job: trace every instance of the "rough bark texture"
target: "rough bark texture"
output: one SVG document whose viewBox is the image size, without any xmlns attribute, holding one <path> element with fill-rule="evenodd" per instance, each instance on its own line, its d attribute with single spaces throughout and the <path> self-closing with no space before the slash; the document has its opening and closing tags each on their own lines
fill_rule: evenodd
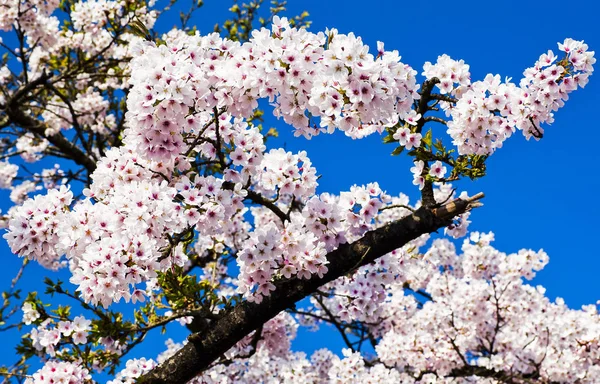
<svg viewBox="0 0 600 384">
<path fill-rule="evenodd" d="M 433 232 L 451 223 L 452 218 L 479 204 L 475 201 L 484 196 L 480 194 L 470 199 L 464 200 L 458 199 L 437 209 L 421 208 L 409 216 L 367 233 L 361 239 L 349 244 L 345 244 L 328 254 L 328 271 L 322 278 L 314 277 L 308 280 L 294 278 L 278 282 L 275 291 L 260 303 L 242 302 L 226 313 L 203 332 L 191 335 L 188 343 L 172 357 L 139 379 L 138 383 L 165 384 L 186 383 L 205 369 L 240 340 L 283 310 L 292 306 L 298 301 L 314 292 L 321 286 L 353 271 L 358 267 L 368 264 L 424 234 Z"/>
</svg>

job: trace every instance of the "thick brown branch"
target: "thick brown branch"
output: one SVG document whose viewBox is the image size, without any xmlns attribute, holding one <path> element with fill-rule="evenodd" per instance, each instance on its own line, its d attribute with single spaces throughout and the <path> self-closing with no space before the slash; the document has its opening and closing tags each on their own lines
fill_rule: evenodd
<svg viewBox="0 0 600 384">
<path fill-rule="evenodd" d="M 417 105 L 416 112 L 423 117 L 418 122 L 415 131 L 420 134 L 426 122 L 425 115 L 428 110 L 428 104 L 431 99 L 431 93 L 436 84 L 440 84 L 440 80 L 436 77 L 427 80 L 422 84 L 422 88 L 420 92 L 421 98 Z M 426 180 L 423 188 L 421 192 L 422 198 L 422 204 L 426 207 L 431 207 L 435 205 L 435 201 L 432 182 Z M 426 161 L 424 166 L 428 167 L 429 165 Z"/>
<path fill-rule="evenodd" d="M 45 132 L 46 127 L 39 121 L 27 115 L 21 110 L 17 108 L 11 108 L 6 111 L 11 123 L 21 127 L 33 133 L 39 137 L 45 138 L 47 140 L 53 145 L 59 149 L 61 153 L 65 155 L 79 165 L 85 167 L 88 171 L 90 173 L 94 171 L 96 167 L 95 161 L 90 158 L 76 146 L 59 133 L 52 135 L 46 135 Z"/>
<path fill-rule="evenodd" d="M 462 367 L 452 370 L 448 377 L 469 377 L 474 376 L 486 378 L 493 378 L 505 383 L 512 383 L 520 382 L 514 379 L 519 379 L 526 382 L 529 380 L 539 379 L 539 371 L 535 371 L 528 373 L 507 372 L 502 370 L 495 370 L 478 366 L 466 365 Z M 539 381 L 543 383 L 556 383 L 551 381 Z"/>
<path fill-rule="evenodd" d="M 16 91 L 7 104 L 7 109 L 11 107 L 15 107 L 16 105 L 20 103 L 21 99 L 26 96 L 31 92 L 38 86 L 47 82 L 51 77 L 44 71 L 38 78 L 28 83 L 24 86 Z"/>
<path fill-rule="evenodd" d="M 313 293 L 323 285 L 345 275 L 360 266 L 367 265 L 382 256 L 405 245 L 410 241 L 426 233 L 430 233 L 450 224 L 454 217 L 474 207 L 483 194 L 473 198 L 464 200 L 458 199 L 435 210 L 422 207 L 409 216 L 367 233 L 360 239 L 350 244 L 345 244 L 328 254 L 328 272 L 321 278 L 316 276 L 307 280 L 294 278 L 277 282 L 275 291 L 259 303 L 242 302 L 226 313 L 203 333 L 194 335 L 188 339 L 191 341 L 168 360 L 140 378 L 139 383 L 166 384 L 185 383 L 201 372 L 244 337 L 284 310 L 303 298 Z"/>
<path fill-rule="evenodd" d="M 431 93 L 436 84 L 440 83 L 440 79 L 433 77 L 423 83 L 420 93 L 421 97 L 417 105 L 416 112 L 424 117 L 429 108 L 428 104 L 431 99 Z M 415 132 L 420 133 L 426 121 L 423 119 L 418 120 Z"/>
<path fill-rule="evenodd" d="M 37 87 L 48 82 L 52 77 L 44 72 L 41 76 L 17 90 L 5 106 L 5 111 L 10 123 L 23 128 L 48 141 L 76 163 L 86 168 L 90 174 L 96 167 L 95 161 L 90 158 L 76 146 L 59 133 L 52 135 L 45 135 L 46 128 L 43 123 L 26 114 L 22 109 L 22 100 Z"/>
</svg>

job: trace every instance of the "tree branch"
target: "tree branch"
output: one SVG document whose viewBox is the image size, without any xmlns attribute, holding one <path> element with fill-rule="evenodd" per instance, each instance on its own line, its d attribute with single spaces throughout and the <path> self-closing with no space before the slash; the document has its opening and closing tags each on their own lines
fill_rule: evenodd
<svg viewBox="0 0 600 384">
<path fill-rule="evenodd" d="M 357 267 L 369 264 L 378 258 L 402 246 L 424 234 L 430 233 L 450 224 L 454 217 L 476 207 L 483 194 L 479 194 L 470 199 L 457 199 L 435 210 L 422 207 L 409 216 L 368 232 L 360 239 L 350 244 L 344 244 L 328 254 L 328 272 L 321 277 L 315 276 L 307 280 L 296 278 L 282 280 L 275 283 L 276 289 L 269 297 L 265 297 L 260 303 L 242 302 L 227 312 L 202 333 L 191 335 L 190 342 L 169 359 L 139 379 L 138 383 L 155 384 L 184 384 L 196 376 L 244 337 L 296 302 L 316 291 L 321 286 L 345 275 Z"/>
<path fill-rule="evenodd" d="M 246 190 L 247 194 L 246 199 L 263 206 L 271 210 L 275 215 L 279 217 L 283 224 L 284 223 L 289 220 L 289 214 L 284 213 L 276 204 L 263 196 L 261 194 L 251 190 Z M 234 190 L 234 184 L 230 182 L 224 182 L 222 185 L 224 189 L 230 190 Z"/>
<path fill-rule="evenodd" d="M 421 98 L 417 105 L 416 112 L 423 117 L 417 121 L 417 124 L 415 132 L 420 134 L 426 122 L 425 115 L 428 110 L 428 106 L 433 88 L 441 81 L 436 77 L 427 80 L 422 84 L 422 88 L 420 92 Z M 421 192 L 422 198 L 422 204 L 427 207 L 431 207 L 435 205 L 435 201 L 432 182 L 426 180 L 423 188 Z M 427 160 L 425 163 L 425 168 L 429 167 Z"/>
<path fill-rule="evenodd" d="M 47 140 L 76 163 L 85 167 L 90 174 L 95 170 L 96 166 L 95 161 L 91 159 L 79 148 L 68 140 L 60 133 L 52 135 L 46 135 L 44 124 L 28 115 L 21 109 L 21 100 L 31 92 L 38 86 L 47 83 L 52 77 L 45 72 L 40 77 L 28 83 L 23 87 L 17 90 L 5 106 L 5 111 L 10 123 L 17 125 Z"/>
<path fill-rule="evenodd" d="M 47 140 L 69 158 L 79 165 L 85 167 L 91 174 L 96 168 L 96 162 L 90 158 L 76 146 L 59 133 L 52 135 L 45 135 L 45 126 L 40 122 L 27 115 L 19 109 L 15 108 L 11 108 L 6 111 L 12 123 L 13 123 Z"/>
</svg>

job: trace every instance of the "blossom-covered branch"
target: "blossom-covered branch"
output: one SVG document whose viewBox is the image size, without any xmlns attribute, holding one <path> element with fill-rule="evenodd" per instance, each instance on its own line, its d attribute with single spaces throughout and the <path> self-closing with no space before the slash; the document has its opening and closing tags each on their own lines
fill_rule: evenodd
<svg viewBox="0 0 600 384">
<path fill-rule="evenodd" d="M 259 303 L 241 303 L 212 324 L 205 332 L 193 334 L 188 337 L 189 343 L 168 360 L 140 379 L 141 383 L 186 383 L 208 367 L 220 356 L 232 347 L 245 336 L 284 310 L 303 298 L 313 293 L 321 286 L 373 262 L 378 258 L 401 247 L 420 236 L 432 232 L 449 224 L 453 217 L 468 211 L 482 196 L 472 199 L 458 199 L 434 212 L 426 208 L 421 208 L 411 215 L 365 234 L 361 239 L 349 244 L 342 245 L 337 249 L 327 254 L 328 270 L 323 276 L 307 279 L 286 279 L 275 283 L 275 291 Z"/>
<path fill-rule="evenodd" d="M 487 159 L 517 130 L 537 140 L 572 91 L 586 85 L 596 59 L 585 43 L 567 39 L 560 46 L 562 58 L 548 51 L 527 71 L 518 85 L 490 74 L 482 81 L 472 81 L 468 65 L 444 55 L 423 66 L 424 81 L 419 85 L 416 71 L 380 42 L 374 55 L 359 37 L 332 29 L 314 34 L 271 12 L 271 27 L 252 30 L 255 6 L 233 6 L 238 22 L 225 24 L 229 37 L 175 29 L 160 36 L 150 31 L 156 19 L 153 2 L 117 2 L 109 0 L 63 4 L 33 0 L 10 0 L 13 7 L 0 8 L 0 29 L 16 32 L 20 48 L 10 52 L 23 62 L 23 73 L 16 76 L 8 66 L 0 67 L 2 129 L 8 138 L 2 147 L 1 186 L 12 189 L 15 205 L 5 221 L 7 242 L 14 253 L 54 271 L 67 266 L 72 291 L 48 279 L 48 293 L 68 295 L 93 316 L 73 316 L 67 307 L 48 309 L 37 295 L 30 293 L 22 307 L 24 324 L 33 327 L 19 347 L 22 354 L 48 359 L 32 380 L 91 382 L 93 369 L 116 372 L 117 365 L 153 329 L 179 322 L 192 332 L 183 345 L 168 341 L 167 350 L 156 359 L 130 359 L 110 383 L 256 382 L 294 380 L 300 383 L 372 378 L 380 382 L 446 382 L 456 377 L 507 378 L 571 381 L 576 374 L 557 361 L 559 357 L 586 372 L 577 377 L 587 383 L 600 366 L 593 351 L 600 338 L 596 310 L 570 311 L 522 282 L 548 262 L 544 252 L 522 251 L 509 257 L 491 248 L 492 235 L 470 234 L 459 258 L 449 240 L 436 239 L 427 252 L 420 251 L 431 234 L 441 229 L 454 239 L 467 235 L 471 209 L 481 206 L 482 195 L 457 194 L 450 181 L 485 176 Z M 421 191 L 421 200 L 410 204 L 407 195 L 391 196 L 376 181 L 334 193 L 317 193 L 319 175 L 307 152 L 272 148 L 260 124 L 263 114 L 257 111 L 261 99 L 270 102 L 275 116 L 291 126 L 294 135 L 306 138 L 341 131 L 352 140 L 385 133 L 384 142 L 394 144 L 393 156 L 405 151 L 415 165 L 406 174 Z M 298 324 L 316 327 L 324 317 L 339 328 L 358 322 L 359 340 L 340 358 L 321 350 L 309 360 L 289 349 Z M 76 169 L 47 171 L 13 188 L 13 183 L 26 168 L 7 161 L 17 156 L 32 163 L 50 155 L 70 159 Z M 70 177 L 85 180 L 85 185 L 46 183 L 47 193 L 26 199 L 43 178 L 66 182 Z M 315 314 L 295 318 L 285 311 L 316 292 L 309 307 L 297 312 Z M 130 319 L 109 309 L 115 302 L 129 303 L 134 310 Z M 368 339 L 377 355 L 371 359 L 361 355 L 361 343 Z M 550 320 L 550 315 L 569 318 L 572 334 L 563 335 L 561 321 Z M 523 322 L 520 316 L 526 309 L 535 315 Z M 191 17 L 183 15 L 180 22 L 186 26 Z M 66 13 L 65 24 L 54 12 Z"/>
</svg>

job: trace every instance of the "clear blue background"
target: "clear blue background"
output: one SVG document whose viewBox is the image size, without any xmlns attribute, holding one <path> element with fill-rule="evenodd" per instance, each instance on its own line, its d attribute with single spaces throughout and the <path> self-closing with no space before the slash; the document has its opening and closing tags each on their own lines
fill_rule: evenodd
<svg viewBox="0 0 600 384">
<path fill-rule="evenodd" d="M 503 252 L 515 252 L 522 248 L 543 249 L 550 255 L 550 263 L 532 283 L 544 285 L 550 298 L 562 297 L 572 309 L 600 300 L 598 239 L 600 207 L 596 200 L 600 183 L 598 175 L 600 170 L 598 107 L 600 100 L 600 74 L 595 74 L 585 88 L 572 93 L 564 108 L 557 112 L 555 124 L 546 128 L 545 137 L 539 142 L 525 140 L 519 132 L 488 160 L 488 175 L 482 180 L 461 183 L 460 188 L 472 194 L 482 191 L 486 194 L 485 206 L 472 214 L 471 230 L 492 231 L 496 234 L 495 246 Z M 594 50 L 600 50 L 599 8 L 593 0 L 575 2 L 553 1 L 510 1 L 496 2 L 472 1 L 298 1 L 290 0 L 287 15 L 299 14 L 303 10 L 310 11 L 311 31 L 321 31 L 328 27 L 336 28 L 342 33 L 355 32 L 375 51 L 377 40 L 383 41 L 387 50 L 398 49 L 404 63 L 411 65 L 420 75 L 424 61 L 434 62 L 443 52 L 469 64 L 473 81 L 481 79 L 488 73 L 510 76 L 517 84 L 524 69 L 533 65 L 539 55 L 551 49 L 557 52 L 556 44 L 568 37 L 585 41 Z M 390 156 L 391 146 L 383 145 L 379 136 L 354 141 L 342 135 L 321 135 L 309 141 L 292 137 L 290 128 L 270 118 L 265 125 L 279 128 L 280 137 L 269 142 L 274 146 L 284 146 L 291 151 L 306 149 L 321 177 L 319 191 L 337 192 L 346 190 L 352 185 L 376 181 L 391 194 L 406 193 L 415 201 L 419 194 L 412 184 L 409 158 Z M 338 354 L 343 345 L 335 333 L 326 329 L 316 334 L 301 330 L 293 348 L 310 353 L 319 348 L 328 347 Z M 204 33 L 211 32 L 215 22 L 227 19 L 230 2 L 223 0 L 207 0 L 191 21 Z M 18 270 L 21 261 L 13 256 L 2 241 L 1 250 L 5 266 L 0 270 L 0 280 L 7 282 Z M 41 289 L 40 282 L 48 272 L 33 265 L 20 285 L 25 290 Z M 150 338 L 143 352 L 139 350 L 132 355 L 154 358 L 163 348 L 162 338 Z M 11 363 L 16 359 L 10 347 L 13 336 L 6 338 L 0 351 L 0 363 Z M 158 31 L 166 31 L 177 22 L 175 9 L 172 18 L 163 19 L 157 26 Z M 178 342 L 186 335 L 177 326 L 170 328 L 169 335 Z M 434 132 L 444 136 L 443 128 L 437 125 Z M 0 204 L 4 212 L 9 205 L 7 201 Z M 65 272 L 55 275 L 67 281 Z"/>
</svg>

